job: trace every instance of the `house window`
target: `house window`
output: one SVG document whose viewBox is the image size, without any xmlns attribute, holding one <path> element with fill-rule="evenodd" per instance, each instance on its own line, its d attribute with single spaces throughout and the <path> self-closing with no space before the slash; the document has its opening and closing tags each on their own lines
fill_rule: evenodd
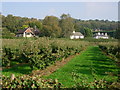
<svg viewBox="0 0 120 90">
<path fill-rule="evenodd" d="M 26 33 L 26 35 L 30 35 L 30 33 Z"/>
</svg>

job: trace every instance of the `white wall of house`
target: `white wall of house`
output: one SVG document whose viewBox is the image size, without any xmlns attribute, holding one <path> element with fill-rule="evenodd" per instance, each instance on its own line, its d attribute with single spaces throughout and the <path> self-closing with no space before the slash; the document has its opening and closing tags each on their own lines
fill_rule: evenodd
<svg viewBox="0 0 120 90">
<path fill-rule="evenodd" d="M 101 37 L 104 39 L 108 39 L 107 35 L 106 37 Z"/>
<path fill-rule="evenodd" d="M 95 34 L 97 35 L 93 38 L 99 39 L 101 38 L 104 39 L 109 39 L 108 35 L 106 34 L 108 33 L 103 34 L 105 33 L 101 33 L 99 32 Z"/>
<path fill-rule="evenodd" d="M 85 37 L 83 36 L 76 36 L 72 35 L 71 34 L 70 39 L 81 39 L 79 38 L 83 39 Z"/>
<path fill-rule="evenodd" d="M 72 35 L 71 34 L 70 39 L 74 39 L 74 35 Z"/>
<path fill-rule="evenodd" d="M 81 37 L 79 36 L 74 36 L 75 39 L 79 39 Z"/>
<path fill-rule="evenodd" d="M 108 39 L 110 37 L 106 36 L 95 36 L 94 38 L 98 39 L 102 38 L 103 39 Z"/>
<path fill-rule="evenodd" d="M 81 39 L 85 38 L 83 37 L 85 36 L 80 36 Z"/>
<path fill-rule="evenodd" d="M 24 32 L 23 35 L 23 37 L 32 37 L 34 36 L 30 33 L 28 33 Z"/>
<path fill-rule="evenodd" d="M 23 34 L 23 37 L 26 37 L 25 31 Z"/>
</svg>

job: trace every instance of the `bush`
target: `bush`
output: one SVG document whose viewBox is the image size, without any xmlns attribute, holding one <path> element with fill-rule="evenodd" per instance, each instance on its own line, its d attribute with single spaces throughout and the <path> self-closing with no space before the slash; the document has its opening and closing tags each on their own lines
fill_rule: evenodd
<svg viewBox="0 0 120 90">
<path fill-rule="evenodd" d="M 92 82 L 87 82 L 89 81 L 87 77 L 85 76 L 80 75 L 75 73 L 72 73 L 72 74 L 75 84 L 73 87 L 74 88 L 81 89 L 85 89 L 90 90 L 94 88 L 95 90 L 95 88 L 98 89 L 115 89 L 119 90 L 120 88 L 120 83 L 119 82 L 115 82 L 107 81 L 103 78 L 104 79 L 97 80 L 94 76 L 94 81 Z M 81 81 L 76 81 L 79 79 Z"/>
<path fill-rule="evenodd" d="M 2 76 L 2 82 L 0 82 L 2 85 L 1 84 L 2 88 L 60 88 L 61 87 L 61 83 L 58 82 L 58 80 L 51 80 L 53 79 L 46 80 L 39 77 L 41 76 L 31 76 L 27 75 L 23 76 L 19 76 L 15 77 L 13 73 L 12 75 L 8 77 L 4 76 Z"/>
<path fill-rule="evenodd" d="M 3 53 L 2 57 L 3 61 L 3 66 L 10 66 L 10 64 L 12 61 L 16 61 L 20 63 L 29 63 L 30 67 L 33 69 L 43 69 L 52 64 L 56 62 L 54 61 L 61 60 L 63 59 L 61 58 L 67 58 L 69 55 L 73 55 L 82 51 L 88 44 L 88 42 L 80 41 L 69 40 L 53 39 L 45 38 L 31 39 L 27 38 L 29 39 L 18 39 L 20 40 L 14 39 L 10 40 L 5 39 L 3 45 Z M 11 46 L 10 42 L 13 43 Z M 16 43 L 15 45 L 13 44 Z"/>
<path fill-rule="evenodd" d="M 109 55 L 116 60 L 117 65 L 119 69 L 118 70 L 118 80 L 120 83 L 120 46 L 119 46 L 117 42 L 117 44 L 111 43 L 103 43 L 99 44 L 99 46 L 101 49 L 102 50 L 108 55 Z"/>
</svg>

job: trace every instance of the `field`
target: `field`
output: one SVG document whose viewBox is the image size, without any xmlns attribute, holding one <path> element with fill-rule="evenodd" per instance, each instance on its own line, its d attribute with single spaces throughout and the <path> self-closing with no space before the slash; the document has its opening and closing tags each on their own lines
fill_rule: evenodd
<svg viewBox="0 0 120 90">
<path fill-rule="evenodd" d="M 38 88 L 60 88 L 58 87 L 66 88 L 64 87 L 71 88 L 114 88 L 119 86 L 118 83 L 117 82 L 119 78 L 118 75 L 119 69 L 118 60 L 119 52 L 119 48 L 117 47 L 118 43 L 117 42 L 112 40 L 112 43 L 111 41 L 107 42 L 107 40 L 99 40 L 99 42 L 90 40 L 75 40 L 63 39 L 43 38 L 33 38 L 27 39 L 3 39 L 2 50 L 2 60 L 3 72 L 2 70 L 3 78 L 3 82 L 2 86 L 5 88 L 14 88 L 19 87 L 19 88 L 23 87 L 34 88 L 40 87 Z M 56 68 L 55 71 L 49 72 L 51 73 L 47 75 L 39 75 L 42 73 L 36 74 L 32 74 L 32 73 L 37 71 L 38 72 L 44 71 L 45 73 L 45 69 L 50 67 L 51 66 L 53 67 L 51 68 Z M 68 57 L 69 59 L 69 60 L 58 68 L 57 69 L 55 65 L 59 65 L 60 62 L 67 60 Z M 11 81 L 12 76 L 11 75 L 15 76 L 14 77 Z M 113 47 L 111 51 L 109 47 Z M 113 85 L 111 85 L 115 82 L 117 84 Z M 45 83 L 40 80 L 45 80 Z M 69 58 L 71 56 L 75 56 L 71 58 Z M 8 82 L 10 81 L 11 83 Z"/>
</svg>

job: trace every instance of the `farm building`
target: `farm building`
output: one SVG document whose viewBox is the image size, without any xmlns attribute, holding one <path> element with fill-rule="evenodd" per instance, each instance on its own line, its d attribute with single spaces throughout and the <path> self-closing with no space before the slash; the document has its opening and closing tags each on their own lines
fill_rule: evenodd
<svg viewBox="0 0 120 90">
<path fill-rule="evenodd" d="M 84 35 L 82 33 L 73 31 L 74 32 L 70 35 L 70 39 L 83 39 L 84 37 Z"/>
<path fill-rule="evenodd" d="M 23 30 L 18 30 L 17 34 L 16 32 L 16 37 L 32 37 L 39 36 L 40 33 L 39 30 L 31 28 L 26 28 Z"/>
<path fill-rule="evenodd" d="M 106 34 L 108 33 L 101 33 L 99 32 L 95 34 L 94 37 L 96 39 L 101 39 L 99 38 L 105 39 L 109 39 L 108 35 Z"/>
</svg>

